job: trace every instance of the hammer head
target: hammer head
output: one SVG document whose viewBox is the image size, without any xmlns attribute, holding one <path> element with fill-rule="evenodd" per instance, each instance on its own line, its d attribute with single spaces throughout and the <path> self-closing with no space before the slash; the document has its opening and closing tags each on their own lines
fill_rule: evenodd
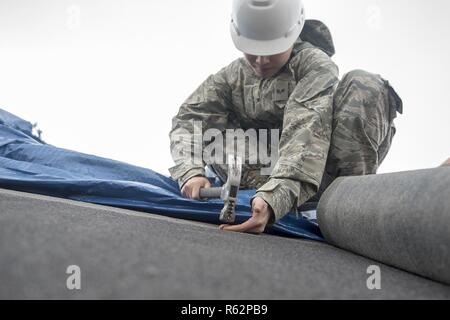
<svg viewBox="0 0 450 320">
<path fill-rule="evenodd" d="M 220 214 L 220 221 L 223 223 L 234 223 L 235 219 L 235 209 L 236 201 L 241 179 L 242 167 L 242 161 L 240 157 L 232 155 L 228 155 L 228 178 L 222 189 L 221 195 L 221 199 L 224 200 L 224 206 Z"/>
</svg>

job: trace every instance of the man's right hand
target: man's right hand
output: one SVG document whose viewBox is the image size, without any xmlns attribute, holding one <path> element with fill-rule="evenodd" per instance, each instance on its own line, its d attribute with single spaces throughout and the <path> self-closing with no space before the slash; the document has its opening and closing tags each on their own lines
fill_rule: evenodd
<svg viewBox="0 0 450 320">
<path fill-rule="evenodd" d="M 191 199 L 195 199 L 199 200 L 200 199 L 199 192 L 200 188 L 207 188 L 211 187 L 211 185 L 208 179 L 204 177 L 200 177 L 198 176 L 190 179 L 185 183 L 181 191 L 182 195 L 187 198 Z"/>
</svg>

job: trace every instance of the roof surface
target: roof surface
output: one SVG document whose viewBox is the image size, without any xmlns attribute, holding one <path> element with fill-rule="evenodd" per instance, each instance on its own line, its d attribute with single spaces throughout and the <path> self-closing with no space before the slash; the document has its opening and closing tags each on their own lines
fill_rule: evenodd
<svg viewBox="0 0 450 320">
<path fill-rule="evenodd" d="M 450 287 L 364 258 L 323 243 L 265 235 L 258 236 L 220 231 L 216 226 L 164 217 L 143 213 L 0 189 L 0 299 L 10 298 L 17 299 L 167 299 L 406 299 L 450 299 Z M 81 270 L 81 290 L 68 290 L 66 286 L 67 277 L 66 270 L 69 265 L 78 265 Z M 369 290 L 366 285 L 368 267 L 374 264 L 381 266 L 381 290 Z"/>
</svg>

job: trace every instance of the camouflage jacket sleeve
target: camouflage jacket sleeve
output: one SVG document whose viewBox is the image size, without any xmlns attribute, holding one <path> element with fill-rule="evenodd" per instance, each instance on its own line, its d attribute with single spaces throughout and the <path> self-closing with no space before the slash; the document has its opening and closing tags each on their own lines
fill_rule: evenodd
<svg viewBox="0 0 450 320">
<path fill-rule="evenodd" d="M 268 223 L 271 224 L 302 204 L 315 194 L 318 190 L 325 167 L 330 142 L 332 127 L 333 101 L 333 95 L 339 81 L 338 76 L 338 68 L 326 54 L 315 48 L 309 48 L 304 50 L 293 59 L 298 59 L 295 64 L 299 80 L 286 105 L 284 113 L 283 125 L 279 149 L 279 157 L 268 182 L 259 189 L 255 195 L 263 198 L 272 208 L 276 218 Z"/>
<path fill-rule="evenodd" d="M 205 175 L 204 168 L 205 165 L 202 160 L 202 152 L 203 148 L 201 136 L 203 131 L 208 130 L 212 124 L 215 129 L 220 130 L 226 126 L 230 107 L 231 90 L 226 80 L 226 74 L 227 66 L 215 74 L 208 77 L 188 98 L 181 106 L 178 113 L 172 120 L 172 129 L 170 133 L 170 147 L 175 166 L 169 169 L 169 171 L 173 179 L 178 181 L 180 189 L 186 181 L 195 176 Z"/>
</svg>

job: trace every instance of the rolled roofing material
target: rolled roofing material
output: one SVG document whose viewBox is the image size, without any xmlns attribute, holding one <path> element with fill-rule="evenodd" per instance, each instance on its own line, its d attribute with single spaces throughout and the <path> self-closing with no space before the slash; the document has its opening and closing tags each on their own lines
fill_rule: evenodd
<svg viewBox="0 0 450 320">
<path fill-rule="evenodd" d="M 325 238 L 329 243 L 373 259 L 423 276 L 435 280 L 450 284 L 450 168 L 444 167 L 434 169 L 357 177 L 338 178 L 327 190 L 320 200 L 317 212 L 319 225 Z"/>
</svg>

